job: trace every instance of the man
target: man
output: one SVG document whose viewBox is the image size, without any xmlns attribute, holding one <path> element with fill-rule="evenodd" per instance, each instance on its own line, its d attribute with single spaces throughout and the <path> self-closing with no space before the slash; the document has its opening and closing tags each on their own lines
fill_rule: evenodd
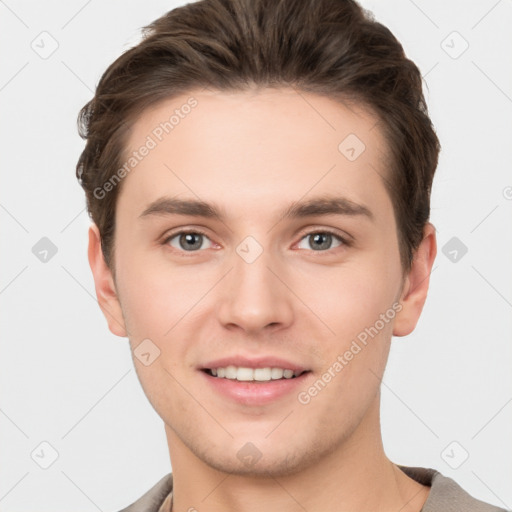
<svg viewBox="0 0 512 512">
<path fill-rule="evenodd" d="M 80 112 L 81 133 L 88 141 L 76 168 L 93 222 L 89 232 L 89 257 L 99 303 L 114 334 L 129 338 L 136 370 L 147 397 L 164 422 L 173 471 L 125 511 L 335 511 L 502 511 L 473 498 L 452 480 L 432 469 L 397 466 L 384 453 L 380 428 L 380 383 L 387 361 L 392 336 L 405 336 L 414 330 L 425 302 L 436 249 L 435 229 L 429 221 L 431 188 L 440 146 L 428 116 L 422 92 L 421 75 L 392 34 L 354 2 L 341 0 L 204 0 L 175 9 L 147 27 L 143 41 L 117 59 L 102 76 L 94 98 Z"/>
</svg>

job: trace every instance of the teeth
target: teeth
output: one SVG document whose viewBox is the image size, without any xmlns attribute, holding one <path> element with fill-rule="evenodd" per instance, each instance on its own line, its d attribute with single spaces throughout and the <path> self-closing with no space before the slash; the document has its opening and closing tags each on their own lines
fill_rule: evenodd
<svg viewBox="0 0 512 512">
<path fill-rule="evenodd" d="M 271 379 L 271 372 L 272 372 L 271 368 L 259 368 L 254 370 L 254 380 L 259 381 L 270 381 Z"/>
<path fill-rule="evenodd" d="M 231 365 L 227 367 L 222 367 L 210 370 L 212 375 L 220 378 L 224 378 L 241 381 L 257 381 L 264 382 L 272 380 L 287 379 L 300 375 L 301 371 L 295 372 L 291 369 L 273 368 L 269 367 L 256 369 L 245 367 L 236 367 Z"/>
<path fill-rule="evenodd" d="M 238 367 L 240 368 L 235 368 L 235 371 L 233 377 L 229 377 L 226 375 L 227 378 L 235 379 L 241 381 L 250 381 L 254 380 L 254 370 L 251 368 Z"/>
<path fill-rule="evenodd" d="M 283 370 L 279 368 L 272 368 L 271 371 L 271 378 L 274 379 L 279 379 L 283 378 L 284 374 L 284 370 Z"/>
<path fill-rule="evenodd" d="M 225 370 L 225 377 L 229 379 L 236 379 L 237 377 L 237 368 L 234 366 L 227 366 Z"/>
</svg>

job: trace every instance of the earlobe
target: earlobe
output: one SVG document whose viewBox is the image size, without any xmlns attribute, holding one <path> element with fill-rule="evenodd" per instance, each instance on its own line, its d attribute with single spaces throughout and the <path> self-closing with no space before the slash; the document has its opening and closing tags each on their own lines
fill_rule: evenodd
<svg viewBox="0 0 512 512">
<path fill-rule="evenodd" d="M 127 332 L 115 286 L 111 270 L 106 264 L 103 255 L 99 230 L 97 226 L 93 223 L 89 229 L 89 233 L 88 258 L 94 280 L 97 299 L 99 305 L 107 321 L 109 329 L 113 334 L 122 337 L 127 337 Z"/>
<path fill-rule="evenodd" d="M 406 277 L 400 299 L 403 308 L 395 318 L 393 333 L 394 336 L 405 336 L 411 333 L 416 326 L 422 311 L 427 295 L 432 268 L 437 252 L 436 232 L 434 227 L 430 222 L 425 225 L 422 241 L 415 253 L 411 269 Z"/>
</svg>

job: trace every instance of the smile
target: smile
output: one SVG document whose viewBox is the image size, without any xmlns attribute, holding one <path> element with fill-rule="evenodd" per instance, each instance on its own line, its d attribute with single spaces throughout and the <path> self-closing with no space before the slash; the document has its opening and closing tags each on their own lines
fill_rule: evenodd
<svg viewBox="0 0 512 512">
<path fill-rule="evenodd" d="M 275 367 L 254 368 L 230 365 L 228 366 L 209 369 L 204 369 L 205 372 L 214 377 L 247 382 L 253 381 L 260 382 L 267 382 L 272 380 L 291 379 L 298 377 L 305 372 L 300 370 L 294 370 Z"/>
</svg>

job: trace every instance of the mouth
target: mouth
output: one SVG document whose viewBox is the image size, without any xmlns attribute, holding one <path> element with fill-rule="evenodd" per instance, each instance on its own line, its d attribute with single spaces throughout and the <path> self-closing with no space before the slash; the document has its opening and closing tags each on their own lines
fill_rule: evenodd
<svg viewBox="0 0 512 512">
<path fill-rule="evenodd" d="M 270 367 L 256 368 L 240 366 L 229 365 L 224 367 L 208 368 L 201 369 L 208 375 L 220 379 L 224 379 L 242 382 L 253 382 L 262 383 L 282 380 L 295 379 L 310 371 L 308 370 L 295 370 L 286 368 L 274 367 Z"/>
<path fill-rule="evenodd" d="M 242 354 L 235 354 L 204 362 L 196 368 L 203 377 L 203 382 L 216 398 L 228 403 L 241 405 L 245 408 L 249 406 L 262 406 L 277 403 L 284 404 L 284 401 L 294 400 L 297 393 L 310 382 L 313 377 L 313 369 L 292 360 L 268 354 L 258 356 Z"/>
<path fill-rule="evenodd" d="M 259 407 L 276 403 L 284 404 L 283 400 L 289 401 L 294 399 L 299 390 L 307 385 L 313 374 L 311 370 L 282 359 L 272 357 L 256 359 L 252 359 L 241 357 L 231 357 L 207 363 L 198 369 L 204 377 L 204 382 L 216 396 L 223 400 L 246 407 L 253 406 Z"/>
</svg>

